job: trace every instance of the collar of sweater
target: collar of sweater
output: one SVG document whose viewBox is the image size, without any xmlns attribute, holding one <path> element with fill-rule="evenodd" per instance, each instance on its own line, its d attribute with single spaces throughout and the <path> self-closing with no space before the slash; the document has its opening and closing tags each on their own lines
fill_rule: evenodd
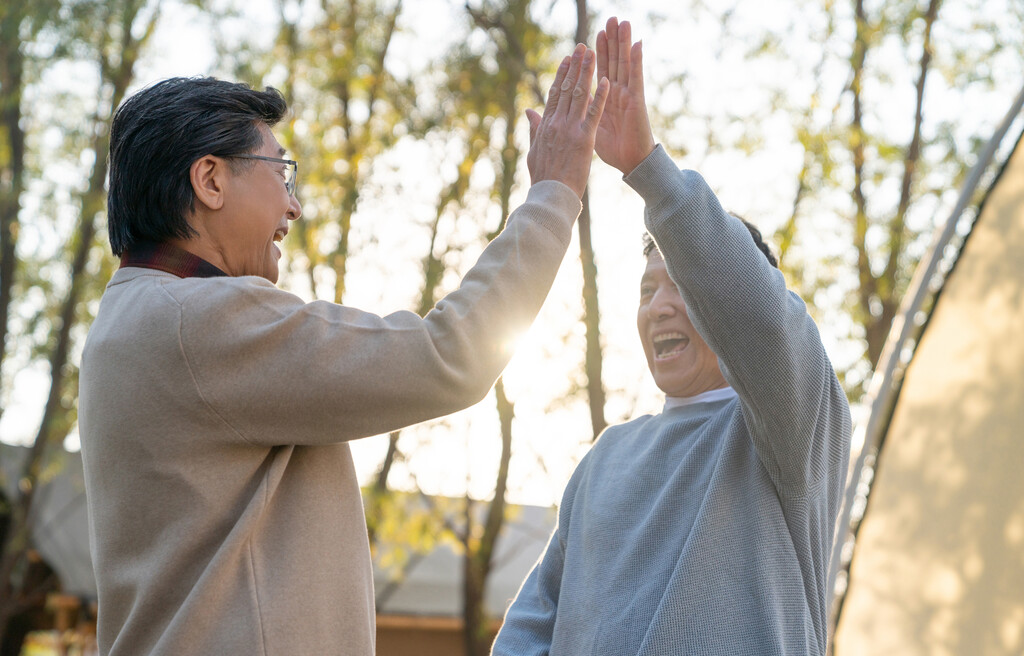
<svg viewBox="0 0 1024 656">
<path fill-rule="evenodd" d="M 732 387 L 726 387 L 710 391 L 691 397 L 675 397 L 667 396 L 665 400 L 663 411 L 668 411 L 672 409 L 703 403 L 707 403 L 729 399 L 738 396 Z"/>
</svg>

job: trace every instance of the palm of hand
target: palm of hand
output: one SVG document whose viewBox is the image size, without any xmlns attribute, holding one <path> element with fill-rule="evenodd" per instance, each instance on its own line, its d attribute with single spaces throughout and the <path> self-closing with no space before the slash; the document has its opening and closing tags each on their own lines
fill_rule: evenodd
<svg viewBox="0 0 1024 656">
<path fill-rule="evenodd" d="M 649 153 L 654 144 L 648 145 L 650 130 L 644 98 L 630 92 L 626 85 L 612 84 L 607 102 L 596 133 L 595 148 L 598 155 L 603 161 L 627 174 Z"/>
</svg>

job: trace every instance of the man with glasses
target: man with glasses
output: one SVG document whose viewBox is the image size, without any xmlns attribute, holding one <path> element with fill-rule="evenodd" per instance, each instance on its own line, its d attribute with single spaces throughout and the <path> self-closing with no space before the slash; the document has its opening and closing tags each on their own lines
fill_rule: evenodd
<svg viewBox="0 0 1024 656">
<path fill-rule="evenodd" d="M 530 192 L 457 289 L 424 317 L 402 311 L 383 317 L 323 301 L 308 303 L 276 287 L 280 242 L 302 211 L 295 194 L 297 168 L 270 132 L 287 110 L 280 93 L 209 79 L 170 79 L 138 92 L 117 109 L 111 131 L 108 219 L 111 245 L 122 264 L 108 285 L 82 355 L 79 416 L 93 558 L 99 598 L 98 641 L 102 654 L 374 654 L 375 635 L 372 572 L 361 499 L 347 441 L 390 431 L 465 408 L 483 398 L 511 355 L 507 344 L 535 318 L 559 267 L 577 217 L 608 84 L 602 83 L 590 101 L 594 54 L 580 45 L 558 70 L 543 116 L 530 112 Z"/>
<path fill-rule="evenodd" d="M 270 157 L 246 154 L 237 154 L 235 155 L 222 155 L 222 157 L 240 159 L 259 160 L 271 162 L 283 165 L 283 175 L 286 189 L 290 195 L 294 196 L 297 182 L 297 174 L 298 164 L 295 160 L 284 159 L 277 157 Z M 279 151 L 281 155 L 285 154 L 286 150 L 280 147 Z"/>
</svg>

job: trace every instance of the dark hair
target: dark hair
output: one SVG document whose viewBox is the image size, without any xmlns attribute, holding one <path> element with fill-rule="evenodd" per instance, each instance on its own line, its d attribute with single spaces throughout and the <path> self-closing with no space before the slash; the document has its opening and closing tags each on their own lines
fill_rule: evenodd
<svg viewBox="0 0 1024 656">
<path fill-rule="evenodd" d="M 770 248 L 765 242 L 760 231 L 756 226 L 739 216 L 732 214 L 730 215 L 741 221 L 748 230 L 756 246 L 765 256 L 767 260 L 773 267 L 778 268 L 778 262 Z M 645 232 L 643 238 L 643 253 L 645 257 L 648 257 L 652 251 L 657 250 L 657 246 L 650 234 Z"/>
<path fill-rule="evenodd" d="M 262 93 L 244 84 L 202 77 L 178 78 L 164 80 L 140 91 L 123 102 L 114 114 L 110 136 L 110 176 L 108 198 L 108 232 L 113 253 L 118 256 L 138 241 L 162 242 L 172 238 L 189 238 L 196 234 L 186 220 L 195 207 L 195 198 L 190 179 L 190 166 L 198 159 L 208 154 L 223 155 L 252 153 L 262 146 L 259 123 L 272 127 L 287 113 L 287 104 L 280 92 L 268 86 Z M 243 160 L 228 160 L 234 171 L 252 164 Z"/>
</svg>

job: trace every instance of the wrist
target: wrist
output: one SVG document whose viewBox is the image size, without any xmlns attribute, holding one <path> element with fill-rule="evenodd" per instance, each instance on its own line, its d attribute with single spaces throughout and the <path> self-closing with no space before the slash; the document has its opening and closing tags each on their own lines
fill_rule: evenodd
<svg viewBox="0 0 1024 656">
<path fill-rule="evenodd" d="M 625 161 L 620 169 L 623 176 L 627 176 L 631 173 L 645 160 L 646 160 L 655 149 L 656 145 L 652 139 L 639 148 Z"/>
</svg>

